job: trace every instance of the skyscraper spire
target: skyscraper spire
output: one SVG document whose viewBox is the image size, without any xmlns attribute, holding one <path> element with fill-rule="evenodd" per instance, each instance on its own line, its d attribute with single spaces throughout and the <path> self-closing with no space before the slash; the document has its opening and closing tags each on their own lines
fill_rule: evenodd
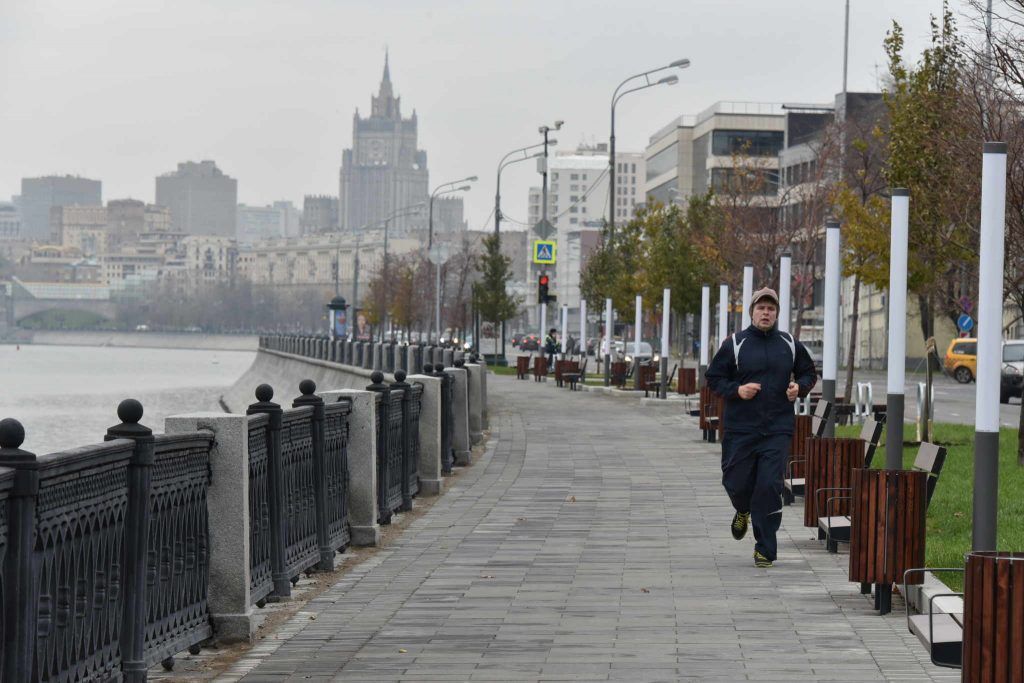
<svg viewBox="0 0 1024 683">
<path fill-rule="evenodd" d="M 389 60 L 389 52 L 386 48 L 385 57 L 385 61 L 382 78 L 378 95 L 372 98 L 372 112 L 374 116 L 382 117 L 396 120 L 400 120 L 400 100 L 394 97 L 393 88 L 390 77 Z"/>
</svg>

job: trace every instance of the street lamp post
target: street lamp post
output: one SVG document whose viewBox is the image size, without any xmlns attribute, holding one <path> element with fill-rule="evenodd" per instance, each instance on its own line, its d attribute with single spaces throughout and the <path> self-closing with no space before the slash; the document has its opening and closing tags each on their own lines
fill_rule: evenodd
<svg viewBox="0 0 1024 683">
<path fill-rule="evenodd" d="M 496 187 L 494 217 L 494 236 L 500 236 L 500 222 L 502 218 L 501 207 L 501 193 L 500 188 L 501 174 L 505 167 L 517 163 L 542 156 L 544 152 L 537 152 L 528 156 L 527 152 L 543 145 L 547 148 L 545 143 L 536 143 L 509 152 L 503 156 L 498 165 L 496 175 Z M 505 342 L 506 338 L 505 321 L 501 321 L 501 348 L 500 357 L 504 359 Z M 557 144 L 557 140 L 550 139 L 547 144 Z M 525 155 L 518 158 L 510 158 L 517 154 Z M 479 338 L 477 334 L 477 344 L 479 349 Z M 498 363 L 497 356 L 494 363 Z"/>
<path fill-rule="evenodd" d="M 687 68 L 690 64 L 690 59 L 683 58 L 672 62 L 670 64 L 631 76 L 622 81 L 615 89 L 611 102 L 611 127 L 609 145 L 609 221 L 610 235 L 614 237 L 615 225 L 615 166 L 616 160 L 615 141 L 615 109 L 619 100 L 627 94 L 658 85 L 673 85 L 678 82 L 678 77 L 674 75 L 668 76 L 657 81 L 651 82 L 650 75 L 671 68 Z M 645 84 L 619 92 L 630 81 L 639 78 L 645 78 Z"/>
<path fill-rule="evenodd" d="M 470 183 L 477 181 L 477 176 L 470 176 L 462 179 L 441 184 L 432 191 L 429 200 L 428 233 L 428 253 L 435 268 L 435 321 L 437 329 L 437 339 L 439 345 L 441 340 L 440 317 L 441 266 L 446 259 L 442 259 L 442 254 L 440 250 L 434 251 L 433 242 L 433 207 L 435 198 L 442 195 L 471 190 L 471 185 L 455 186 L 464 182 Z"/>
<path fill-rule="evenodd" d="M 385 289 L 383 317 L 380 325 L 381 333 L 378 338 L 383 340 L 383 332 L 385 325 L 389 318 L 387 306 L 388 294 L 390 289 L 389 274 L 389 228 L 390 222 L 398 218 L 414 215 L 418 215 L 424 206 L 423 201 L 415 204 L 400 208 L 398 212 L 394 213 L 386 218 L 383 223 L 384 232 L 383 259 L 383 272 L 382 276 Z"/>
</svg>

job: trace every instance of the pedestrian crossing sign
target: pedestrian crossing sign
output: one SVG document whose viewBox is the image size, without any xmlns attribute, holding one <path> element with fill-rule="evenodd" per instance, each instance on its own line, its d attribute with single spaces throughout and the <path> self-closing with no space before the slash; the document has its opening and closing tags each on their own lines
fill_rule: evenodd
<svg viewBox="0 0 1024 683">
<path fill-rule="evenodd" d="M 537 264 L 552 265 L 556 263 L 556 242 L 545 240 L 535 240 L 533 244 L 533 263 Z"/>
</svg>

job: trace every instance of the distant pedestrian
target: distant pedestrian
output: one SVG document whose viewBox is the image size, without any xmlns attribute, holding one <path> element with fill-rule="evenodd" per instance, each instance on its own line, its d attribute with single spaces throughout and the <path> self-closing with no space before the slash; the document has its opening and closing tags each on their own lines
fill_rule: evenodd
<svg viewBox="0 0 1024 683">
<path fill-rule="evenodd" d="M 797 397 L 808 395 L 817 379 L 813 362 L 806 348 L 788 333 L 779 331 L 776 326 L 779 304 L 775 290 L 765 288 L 755 291 L 749 303 L 752 321 L 748 328 L 725 339 L 705 373 L 710 389 L 725 399 L 724 434 L 722 441 L 723 484 L 735 510 L 730 531 L 736 540 L 743 539 L 752 520 L 755 540 L 754 565 L 761 568 L 771 567 L 777 556 L 776 533 L 781 523 L 783 478 L 795 422 L 793 404 Z"/>
<path fill-rule="evenodd" d="M 557 332 L 556 328 L 551 328 L 545 338 L 544 343 L 544 351 L 547 357 L 547 365 L 549 370 L 553 369 L 554 365 L 554 358 L 558 348 Z"/>
</svg>

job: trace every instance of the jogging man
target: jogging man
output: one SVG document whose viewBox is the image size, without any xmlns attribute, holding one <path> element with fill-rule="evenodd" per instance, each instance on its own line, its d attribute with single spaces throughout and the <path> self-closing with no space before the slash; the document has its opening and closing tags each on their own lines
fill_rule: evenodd
<svg viewBox="0 0 1024 683">
<path fill-rule="evenodd" d="M 781 523 L 783 478 L 795 422 L 793 402 L 810 391 L 817 379 L 813 362 L 806 348 L 788 333 L 779 331 L 776 326 L 779 305 L 777 293 L 767 287 L 754 292 L 749 303 L 752 323 L 748 328 L 725 339 L 709 365 L 705 375 L 711 390 L 725 398 L 724 435 L 722 442 L 723 484 L 736 511 L 731 524 L 732 535 L 737 540 L 743 539 L 752 520 L 755 540 L 754 565 L 761 568 L 771 567 L 777 556 L 776 533 Z"/>
</svg>

